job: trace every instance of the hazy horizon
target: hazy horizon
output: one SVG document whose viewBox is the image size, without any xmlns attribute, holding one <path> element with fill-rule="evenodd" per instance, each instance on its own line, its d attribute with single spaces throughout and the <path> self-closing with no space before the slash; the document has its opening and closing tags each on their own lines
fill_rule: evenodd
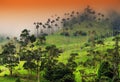
<svg viewBox="0 0 120 82">
<path fill-rule="evenodd" d="M 80 11 L 84 9 L 87 5 L 90 5 L 91 7 L 99 12 L 104 12 L 105 14 L 105 11 L 114 10 L 119 11 L 120 9 L 120 4 L 119 6 L 120 1 L 118 0 L 1 0 L 0 3 L 0 34 L 5 34 L 10 35 L 19 36 L 20 33 L 24 28 L 29 29 L 34 31 L 35 26 L 32 24 L 35 22 L 40 21 L 44 22 L 45 21 L 53 15 L 58 14 L 56 15 L 61 16 L 66 12 L 70 12 L 74 10 L 77 11 L 79 10 Z"/>
</svg>

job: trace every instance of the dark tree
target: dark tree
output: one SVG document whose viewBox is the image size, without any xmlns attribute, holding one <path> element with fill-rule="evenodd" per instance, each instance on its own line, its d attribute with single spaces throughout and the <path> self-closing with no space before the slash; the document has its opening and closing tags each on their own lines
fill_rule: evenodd
<svg viewBox="0 0 120 82">
<path fill-rule="evenodd" d="M 12 76 L 13 72 L 13 68 L 18 65 L 19 62 L 17 57 L 15 56 L 16 50 L 16 48 L 14 44 L 12 43 L 8 43 L 4 45 L 2 49 L 3 49 L 3 50 L 0 56 L 1 56 L 2 64 L 3 64 L 8 68 L 10 72 L 10 76 Z"/>
<path fill-rule="evenodd" d="M 21 32 L 20 37 L 20 43 L 24 46 L 25 46 L 29 43 L 30 39 L 29 41 L 30 34 L 29 33 L 30 31 L 26 29 L 25 29 Z"/>
</svg>

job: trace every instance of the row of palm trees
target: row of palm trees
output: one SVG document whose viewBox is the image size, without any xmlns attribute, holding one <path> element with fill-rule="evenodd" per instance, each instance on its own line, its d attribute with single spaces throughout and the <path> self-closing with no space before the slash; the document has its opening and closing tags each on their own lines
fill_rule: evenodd
<svg viewBox="0 0 120 82">
<path fill-rule="evenodd" d="M 53 34 L 55 32 L 53 31 L 60 28 L 58 20 L 59 21 L 60 21 L 60 17 L 59 16 L 54 19 L 52 19 L 48 18 L 48 19 L 45 23 L 39 22 L 34 22 L 34 24 L 36 28 L 37 32 L 37 36 L 43 34 L 44 33 L 49 34 Z"/>
<path fill-rule="evenodd" d="M 73 25 L 78 23 L 79 24 L 84 21 L 86 20 L 89 21 L 87 20 L 96 21 L 108 20 L 107 16 L 106 18 L 105 15 L 101 13 L 97 13 L 96 11 L 91 8 L 89 7 L 91 6 L 87 6 L 81 14 L 79 11 L 73 11 L 68 13 L 64 13 L 64 16 L 62 17 L 55 15 L 56 16 L 52 16 L 52 18 L 48 18 L 46 22 L 45 23 L 41 22 L 35 22 L 34 24 L 36 28 L 36 32 L 37 30 L 36 35 L 36 36 L 40 35 L 44 33 L 48 34 L 52 34 L 57 31 L 61 29 L 64 29 L 72 27 Z"/>
</svg>

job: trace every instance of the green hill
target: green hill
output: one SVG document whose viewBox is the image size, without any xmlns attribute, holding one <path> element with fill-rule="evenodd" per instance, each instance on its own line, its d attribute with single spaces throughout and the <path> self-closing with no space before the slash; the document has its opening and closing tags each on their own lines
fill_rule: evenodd
<svg viewBox="0 0 120 82">
<path fill-rule="evenodd" d="M 96 46 L 92 49 L 95 51 L 99 51 L 99 53 L 95 53 L 96 57 L 95 55 L 96 58 L 101 58 L 101 60 L 94 62 L 91 61 L 94 59 L 94 54 L 88 54 L 90 53 L 89 50 L 91 50 L 91 43 L 88 41 L 90 37 L 88 32 L 90 31 L 94 31 L 96 32 L 96 36 L 100 36 L 103 35 L 103 36 L 107 33 L 113 31 L 110 28 L 110 24 L 105 22 L 97 22 L 85 21 L 80 24 L 75 24 L 72 29 L 67 29 L 69 30 L 65 31 L 69 33 L 69 36 L 65 36 L 60 34 L 64 31 L 62 30 L 61 30 L 53 34 L 47 36 L 46 39 L 46 43 L 43 45 L 41 46 L 55 45 L 60 49 L 64 51 L 62 52 L 58 58 L 59 62 L 64 62 L 62 63 L 66 64 L 69 58 L 71 53 L 76 53 L 80 54 L 75 58 L 75 61 L 78 65 L 75 71 L 74 72 L 76 82 L 81 82 L 82 78 L 81 76 L 84 76 L 84 74 L 97 74 L 99 66 L 100 66 L 100 62 L 105 61 L 102 58 L 106 52 L 107 49 L 112 49 L 115 42 L 111 39 L 113 39 L 112 35 L 111 37 L 102 38 L 103 42 L 104 40 L 104 45 L 100 44 L 96 44 Z M 15 68 L 14 73 L 23 74 L 24 77 L 27 73 L 27 71 L 22 68 L 24 62 L 22 60 L 19 65 Z M 0 69 L 2 70 L 0 74 L 0 76 L 4 76 L 9 73 L 8 69 L 7 69 L 3 66 L 1 66 Z M 10 81 L 8 82 L 15 82 L 15 79 L 14 78 L 4 77 L 6 78 L 0 77 L 0 81 L 5 82 L 8 80 Z M 74 33 L 77 31 L 81 31 L 86 33 L 87 35 L 83 36 L 85 35 L 74 36 Z M 90 24 L 92 24 L 92 27 L 86 26 Z M 22 82 L 28 82 L 23 79 Z M 45 82 L 42 78 L 41 81 L 41 82 Z M 87 80 L 92 79 L 94 78 L 90 78 Z M 89 44 L 88 46 L 85 44 Z M 34 82 L 36 81 L 32 81 L 30 82 Z M 94 64 L 92 67 L 93 62 Z M 84 73 L 80 72 L 83 71 Z M 88 60 L 89 62 L 89 63 L 87 62 Z M 97 41 L 96 39 L 95 41 Z M 18 68 L 19 70 L 17 70 Z M 86 64 L 83 64 L 84 63 Z M 20 66 L 20 69 L 19 68 Z"/>
</svg>

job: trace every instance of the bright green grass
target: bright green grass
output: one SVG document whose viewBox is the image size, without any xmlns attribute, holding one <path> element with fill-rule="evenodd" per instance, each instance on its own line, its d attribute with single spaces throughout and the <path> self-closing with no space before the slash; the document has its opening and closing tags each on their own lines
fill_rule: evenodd
<svg viewBox="0 0 120 82">
<path fill-rule="evenodd" d="M 8 77 L 0 77 L 0 82 L 15 82 L 16 78 Z"/>
</svg>

